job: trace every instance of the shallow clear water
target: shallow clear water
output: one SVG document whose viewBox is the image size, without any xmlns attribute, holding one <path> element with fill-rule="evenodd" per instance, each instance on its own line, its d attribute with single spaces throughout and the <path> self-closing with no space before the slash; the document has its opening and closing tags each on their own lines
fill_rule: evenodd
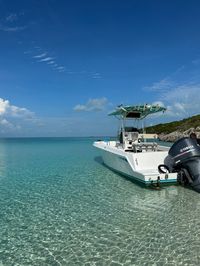
<svg viewBox="0 0 200 266">
<path fill-rule="evenodd" d="M 75 139 L 65 138 L 57 139 L 14 139 L 0 140 L 0 265 L 107 265 L 200 265 L 200 194 L 188 189 L 174 186 L 167 187 L 159 191 L 144 188 L 109 170 L 101 164 L 98 150 L 92 147 L 93 139 Z"/>
</svg>

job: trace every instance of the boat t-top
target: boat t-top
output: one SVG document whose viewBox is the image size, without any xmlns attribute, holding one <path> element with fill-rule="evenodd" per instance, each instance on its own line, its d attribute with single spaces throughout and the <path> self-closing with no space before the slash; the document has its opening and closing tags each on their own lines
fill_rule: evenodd
<svg viewBox="0 0 200 266">
<path fill-rule="evenodd" d="M 141 133 L 137 127 L 130 126 L 130 122 L 135 122 L 134 124 L 138 125 L 140 121 L 144 121 L 147 116 L 160 112 L 165 112 L 167 108 L 158 105 L 143 104 L 145 105 L 124 106 L 122 105 L 117 107 L 115 111 L 109 114 L 109 115 L 117 117 L 120 121 L 121 125 L 117 140 L 108 141 L 100 140 L 94 142 L 93 145 L 100 150 L 104 164 L 111 169 L 134 180 L 138 181 L 146 185 L 172 184 L 177 183 L 177 178 L 186 183 L 190 182 L 191 187 L 197 181 L 199 190 L 200 192 L 200 148 L 195 141 L 189 138 L 184 138 L 177 141 L 171 148 L 163 145 L 159 145 L 157 140 L 157 134 L 146 134 L 144 129 Z M 129 126 L 125 125 L 129 122 Z M 194 174 L 198 171 L 198 175 Z M 189 168 L 185 166 L 188 164 Z"/>
</svg>

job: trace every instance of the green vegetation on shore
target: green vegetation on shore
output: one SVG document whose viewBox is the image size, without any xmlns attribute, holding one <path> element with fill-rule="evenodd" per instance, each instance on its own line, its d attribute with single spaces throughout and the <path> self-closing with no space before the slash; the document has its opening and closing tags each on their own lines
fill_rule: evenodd
<svg viewBox="0 0 200 266">
<path fill-rule="evenodd" d="M 177 131 L 183 132 L 191 128 L 195 128 L 199 126 L 200 126 L 200 115 L 196 115 L 182 120 L 163 124 L 158 124 L 154 126 L 146 127 L 146 132 L 149 133 L 153 133 L 162 134 L 160 133 L 168 134 L 172 132 Z"/>
</svg>

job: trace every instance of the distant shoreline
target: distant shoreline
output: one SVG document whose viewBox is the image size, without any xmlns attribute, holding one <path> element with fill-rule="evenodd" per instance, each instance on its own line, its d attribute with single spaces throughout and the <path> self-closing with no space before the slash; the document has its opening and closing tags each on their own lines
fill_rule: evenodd
<svg viewBox="0 0 200 266">
<path fill-rule="evenodd" d="M 189 137 L 191 133 L 195 133 L 198 139 L 200 138 L 200 127 L 196 128 L 190 128 L 187 130 L 183 132 L 179 131 L 179 130 L 172 132 L 168 134 L 162 133 L 158 135 L 159 140 L 164 141 L 170 142 L 174 142 L 179 139 L 185 137 Z"/>
</svg>

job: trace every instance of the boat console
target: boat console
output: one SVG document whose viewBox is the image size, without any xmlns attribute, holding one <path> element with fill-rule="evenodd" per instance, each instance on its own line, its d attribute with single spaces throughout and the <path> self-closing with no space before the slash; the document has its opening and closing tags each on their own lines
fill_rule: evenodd
<svg viewBox="0 0 200 266">
<path fill-rule="evenodd" d="M 123 146 L 124 150 L 128 152 L 142 152 L 153 151 L 157 151 L 158 144 L 155 142 L 145 142 L 143 135 L 145 135 L 143 134 L 139 134 L 138 130 L 136 128 L 126 127 L 125 127 L 123 131 L 122 129 L 119 136 L 120 142 Z M 148 134 L 144 134 L 146 135 L 148 135 Z"/>
</svg>

